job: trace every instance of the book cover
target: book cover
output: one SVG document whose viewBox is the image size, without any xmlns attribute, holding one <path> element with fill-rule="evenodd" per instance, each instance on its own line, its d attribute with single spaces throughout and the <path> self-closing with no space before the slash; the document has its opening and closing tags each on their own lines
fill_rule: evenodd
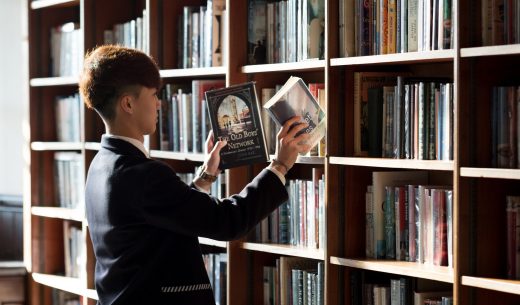
<svg viewBox="0 0 520 305">
<path fill-rule="evenodd" d="M 298 115 L 302 117 L 302 121 L 310 125 L 303 131 L 311 135 L 308 141 L 311 147 L 316 146 L 325 134 L 326 121 L 325 123 L 325 113 L 322 109 L 301 78 L 291 76 L 281 89 L 263 106 L 268 112 L 271 117 L 276 123 L 280 127 L 288 120 L 294 116 Z"/>
<path fill-rule="evenodd" d="M 221 161 L 220 168 L 226 169 L 242 165 L 260 162 L 267 162 L 268 158 L 267 149 L 259 111 L 255 87 L 253 82 L 242 84 L 214 90 L 206 91 L 206 103 L 208 108 L 209 116 L 215 139 L 226 140 L 227 144 L 220 152 Z"/>
</svg>

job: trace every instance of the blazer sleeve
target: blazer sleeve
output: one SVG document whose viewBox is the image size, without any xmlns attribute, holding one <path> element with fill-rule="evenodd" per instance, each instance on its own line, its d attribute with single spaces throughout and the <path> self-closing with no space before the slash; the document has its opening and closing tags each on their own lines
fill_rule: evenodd
<svg viewBox="0 0 520 305">
<path fill-rule="evenodd" d="M 147 223 L 184 235 L 205 237 L 217 240 L 230 240 L 239 238 L 244 235 L 260 221 L 272 212 L 282 203 L 287 201 L 288 195 L 285 187 L 274 173 L 266 169 L 261 172 L 238 194 L 220 200 L 185 184 L 180 179 L 169 166 L 158 162 L 154 162 L 153 169 L 149 171 L 147 183 L 140 201 L 143 215 Z"/>
</svg>

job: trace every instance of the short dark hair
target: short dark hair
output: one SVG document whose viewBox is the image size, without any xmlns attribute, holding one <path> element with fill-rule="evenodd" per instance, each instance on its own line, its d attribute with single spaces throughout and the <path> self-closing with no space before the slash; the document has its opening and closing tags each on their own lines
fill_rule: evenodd
<svg viewBox="0 0 520 305">
<path fill-rule="evenodd" d="M 88 53 L 85 57 L 83 71 L 80 77 L 79 85 L 79 89 L 86 105 L 90 108 L 96 110 L 100 116 L 109 121 L 115 118 L 115 103 L 122 94 L 127 92 L 138 95 L 142 86 L 149 88 L 155 88 L 159 90 L 161 84 L 161 80 L 158 67 L 155 61 L 148 55 L 138 50 L 114 45 L 105 45 L 96 48 Z"/>
</svg>

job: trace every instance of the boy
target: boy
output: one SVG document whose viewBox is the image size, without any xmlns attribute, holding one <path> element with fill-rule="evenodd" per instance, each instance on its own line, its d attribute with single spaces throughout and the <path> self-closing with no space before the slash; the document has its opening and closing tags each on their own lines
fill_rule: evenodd
<svg viewBox="0 0 520 305">
<path fill-rule="evenodd" d="M 86 208 L 90 234 L 96 257 L 95 281 L 100 305 L 123 304 L 215 304 L 198 241 L 198 236 L 221 240 L 239 239 L 288 198 L 285 186 L 285 174 L 293 165 L 299 153 L 308 151 L 310 147 L 305 144 L 306 134 L 294 136 L 307 125 L 303 124 L 289 127 L 301 119 L 295 116 L 285 124 L 279 132 L 275 160 L 238 194 L 221 200 L 208 195 L 211 184 L 219 173 L 220 149 L 227 144 L 220 141 L 214 143 L 211 134 L 206 143 L 207 156 L 200 173 L 191 185 L 185 185 L 167 164 L 150 158 L 143 144 L 144 136 L 155 132 L 160 101 L 156 98 L 161 82 L 157 65 L 150 57 L 139 51 L 117 46 L 102 46 L 87 54 L 79 86 L 86 105 L 96 111 L 104 122 L 106 131 L 101 140 L 101 148 L 89 167 L 86 186 Z"/>
</svg>

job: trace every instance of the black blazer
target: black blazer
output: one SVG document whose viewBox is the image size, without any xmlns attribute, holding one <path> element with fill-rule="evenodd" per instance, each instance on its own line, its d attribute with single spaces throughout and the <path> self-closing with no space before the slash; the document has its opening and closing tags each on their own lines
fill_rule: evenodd
<svg viewBox="0 0 520 305">
<path fill-rule="evenodd" d="M 220 200 L 183 183 L 171 168 L 165 163 L 147 158 L 137 147 L 125 141 L 104 136 L 101 142 L 101 148 L 93 160 L 89 169 L 86 186 L 86 210 L 89 229 L 96 257 L 95 283 L 100 305 L 131 304 L 215 304 L 213 294 L 203 261 L 197 236 L 221 240 L 231 240 L 243 236 L 259 222 L 288 198 L 286 189 L 274 173 L 265 169 L 239 194 Z"/>
</svg>

